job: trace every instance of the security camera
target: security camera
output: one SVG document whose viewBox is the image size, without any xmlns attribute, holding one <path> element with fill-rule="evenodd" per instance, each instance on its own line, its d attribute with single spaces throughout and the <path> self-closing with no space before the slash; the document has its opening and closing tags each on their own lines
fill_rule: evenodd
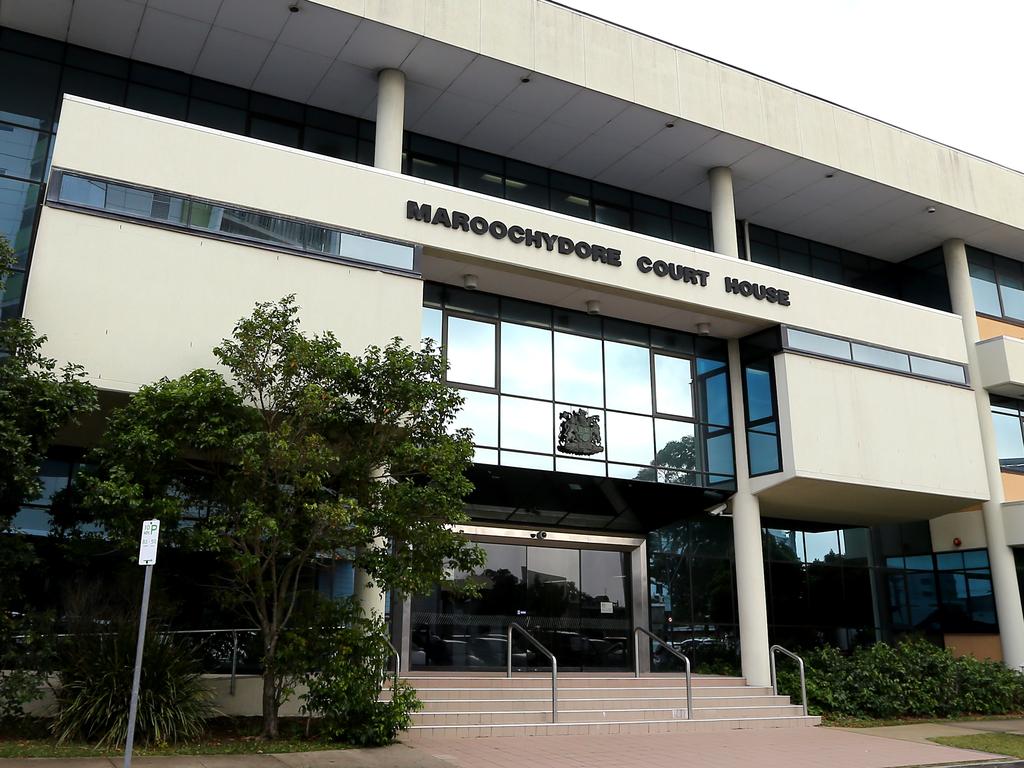
<svg viewBox="0 0 1024 768">
<path fill-rule="evenodd" d="M 538 531 L 537 534 L 537 538 L 542 539 L 546 539 L 548 535 L 546 531 Z"/>
<path fill-rule="evenodd" d="M 724 516 L 729 506 L 725 503 L 723 503 L 707 508 L 705 511 L 712 516 L 721 517 L 719 516 Z"/>
</svg>

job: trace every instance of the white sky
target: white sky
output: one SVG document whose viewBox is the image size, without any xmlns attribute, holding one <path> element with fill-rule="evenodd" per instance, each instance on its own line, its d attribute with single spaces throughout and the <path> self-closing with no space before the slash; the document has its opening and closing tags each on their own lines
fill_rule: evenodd
<svg viewBox="0 0 1024 768">
<path fill-rule="evenodd" d="M 993 161 L 1024 171 L 1024 82 L 1024 4 L 1018 0 L 560 0 L 567 5 L 809 93 Z"/>
</svg>

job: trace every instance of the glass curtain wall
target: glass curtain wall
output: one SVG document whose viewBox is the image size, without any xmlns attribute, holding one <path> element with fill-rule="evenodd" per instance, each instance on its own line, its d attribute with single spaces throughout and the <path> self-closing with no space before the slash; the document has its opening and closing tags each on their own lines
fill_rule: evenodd
<svg viewBox="0 0 1024 768">
<path fill-rule="evenodd" d="M 717 340 L 442 286 L 426 285 L 422 335 L 442 349 L 448 361 L 447 383 L 459 389 L 466 402 L 456 426 L 472 429 L 478 463 L 655 482 L 730 489 L 735 482 L 725 343 Z"/>
</svg>

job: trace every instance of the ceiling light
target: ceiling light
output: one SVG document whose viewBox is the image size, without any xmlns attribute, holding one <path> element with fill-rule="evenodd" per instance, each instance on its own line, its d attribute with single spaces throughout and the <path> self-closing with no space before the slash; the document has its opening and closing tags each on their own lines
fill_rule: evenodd
<svg viewBox="0 0 1024 768">
<path fill-rule="evenodd" d="M 830 172 L 825 174 L 825 178 L 828 179 L 834 178 L 835 175 L 834 172 Z"/>
<path fill-rule="evenodd" d="M 521 82 L 525 84 L 530 82 L 531 81 L 531 77 L 529 75 L 525 75 L 520 78 Z"/>
<path fill-rule="evenodd" d="M 586 300 L 586 312 L 591 315 L 596 315 L 600 314 L 601 310 L 600 302 L 597 300 Z"/>
<path fill-rule="evenodd" d="M 478 286 L 478 276 L 474 274 L 465 274 L 463 277 L 463 285 L 466 290 L 476 290 Z"/>
<path fill-rule="evenodd" d="M 665 123 L 665 128 L 674 128 L 676 124 L 672 121 L 670 121 Z"/>
<path fill-rule="evenodd" d="M 926 210 L 927 213 L 932 214 L 936 213 L 937 209 L 933 206 L 929 206 Z"/>
<path fill-rule="evenodd" d="M 291 13 L 295 13 L 299 12 L 300 8 L 299 7 L 298 2 L 292 2 L 294 3 L 290 4 L 288 9 Z"/>
</svg>

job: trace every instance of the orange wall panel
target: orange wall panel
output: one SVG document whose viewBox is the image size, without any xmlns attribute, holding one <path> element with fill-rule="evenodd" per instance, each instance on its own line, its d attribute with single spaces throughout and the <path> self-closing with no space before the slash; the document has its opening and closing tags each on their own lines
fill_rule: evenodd
<svg viewBox="0 0 1024 768">
<path fill-rule="evenodd" d="M 944 643 L 955 657 L 972 656 L 980 660 L 990 659 L 996 661 L 1003 661 L 999 634 L 945 634 Z"/>
<path fill-rule="evenodd" d="M 1005 472 L 1001 472 L 1005 501 L 1009 502 L 1024 501 L 1024 474 Z"/>
<path fill-rule="evenodd" d="M 986 317 L 978 316 L 977 319 L 980 337 L 981 341 L 1002 336 L 1024 339 L 1024 326 L 993 319 Z"/>
</svg>

